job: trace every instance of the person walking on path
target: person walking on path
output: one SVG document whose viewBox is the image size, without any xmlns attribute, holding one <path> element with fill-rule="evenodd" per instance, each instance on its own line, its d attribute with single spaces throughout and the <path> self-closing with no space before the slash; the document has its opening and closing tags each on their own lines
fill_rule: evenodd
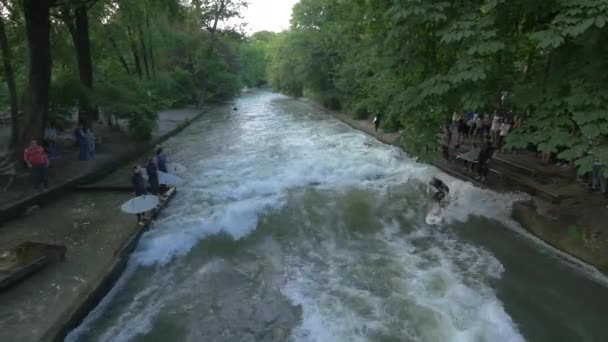
<svg viewBox="0 0 608 342">
<path fill-rule="evenodd" d="M 24 160 L 30 169 L 35 190 L 41 191 L 41 185 L 45 190 L 48 189 L 48 184 L 47 169 L 49 162 L 48 157 L 43 147 L 38 144 L 37 140 L 32 140 L 29 147 L 25 149 L 24 154 Z"/>
<path fill-rule="evenodd" d="M 136 197 L 142 196 L 147 194 L 146 191 L 146 187 L 144 179 L 142 173 L 142 169 L 140 165 L 136 165 L 132 174 L 131 181 L 134 193 Z M 142 214 L 137 214 L 138 225 L 142 225 Z"/>
<path fill-rule="evenodd" d="M 158 170 L 166 173 L 168 172 L 167 167 L 167 163 L 166 156 L 163 152 L 163 150 L 160 146 L 157 150 L 155 158 L 156 158 L 156 163 Z"/>
<path fill-rule="evenodd" d="M 147 167 L 146 165 L 146 169 L 148 176 L 148 181 L 150 185 L 152 195 L 158 195 L 159 189 L 159 181 L 158 170 L 155 159 L 151 158 L 149 161 Z"/>
<path fill-rule="evenodd" d="M 373 119 L 374 129 L 375 127 L 375 132 L 378 132 L 378 130 L 380 122 L 380 114 L 376 114 Z"/>
</svg>

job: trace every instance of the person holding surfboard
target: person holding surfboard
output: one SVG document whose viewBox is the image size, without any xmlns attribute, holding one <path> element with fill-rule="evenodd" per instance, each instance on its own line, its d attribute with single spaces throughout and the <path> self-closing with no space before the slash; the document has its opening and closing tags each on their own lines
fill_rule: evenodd
<svg viewBox="0 0 608 342">
<path fill-rule="evenodd" d="M 131 179 L 132 186 L 135 196 L 137 197 L 146 195 L 146 187 L 144 179 L 142 173 L 142 169 L 140 165 L 135 165 Z M 137 213 L 137 220 L 139 225 L 142 225 L 142 215 Z"/>
<path fill-rule="evenodd" d="M 374 126 L 375 130 L 375 132 L 377 132 L 379 127 L 380 121 L 380 114 L 378 114 L 374 116 L 373 121 Z"/>
</svg>

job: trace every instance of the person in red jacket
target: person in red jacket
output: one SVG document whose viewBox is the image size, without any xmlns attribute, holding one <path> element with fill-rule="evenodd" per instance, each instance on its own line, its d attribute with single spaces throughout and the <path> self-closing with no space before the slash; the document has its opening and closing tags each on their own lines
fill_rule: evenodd
<svg viewBox="0 0 608 342">
<path fill-rule="evenodd" d="M 35 189 L 41 191 L 41 185 L 46 189 L 48 189 L 47 169 L 49 162 L 48 157 L 43 147 L 39 145 L 36 140 L 32 140 L 29 147 L 25 149 L 24 154 L 24 159 L 29 168 L 31 169 L 32 177 Z"/>
</svg>

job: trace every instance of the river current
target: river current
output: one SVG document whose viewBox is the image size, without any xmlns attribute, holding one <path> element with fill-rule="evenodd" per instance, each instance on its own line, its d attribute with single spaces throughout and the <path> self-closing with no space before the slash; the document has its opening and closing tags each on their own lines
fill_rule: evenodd
<svg viewBox="0 0 608 342">
<path fill-rule="evenodd" d="M 170 160 L 187 166 L 186 182 L 168 208 L 142 238 L 118 283 L 81 325 L 67 336 L 67 341 L 531 341 L 608 341 L 608 290 L 592 272 L 586 271 L 522 233 L 520 227 L 510 219 L 511 204 L 522 195 L 493 193 L 445 175 L 434 167 L 419 163 L 395 147 L 388 146 L 314 109 L 305 102 L 262 91 L 243 95 L 236 102 L 238 112 L 228 107 L 214 110 L 166 143 Z M 425 184 L 435 175 L 444 180 L 452 190 L 452 201 L 446 212 L 447 223 L 433 228 L 424 222 L 429 207 Z"/>
</svg>

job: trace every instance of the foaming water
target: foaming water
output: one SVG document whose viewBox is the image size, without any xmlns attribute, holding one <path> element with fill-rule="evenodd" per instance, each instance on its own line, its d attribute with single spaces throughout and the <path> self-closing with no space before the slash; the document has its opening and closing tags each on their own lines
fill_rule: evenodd
<svg viewBox="0 0 608 342">
<path fill-rule="evenodd" d="M 601 320 L 592 319 L 597 311 L 588 297 L 567 307 L 588 319 L 582 335 L 579 326 L 565 326 L 547 334 L 543 325 L 561 320 L 561 310 L 545 311 L 551 296 L 541 289 L 554 284 L 521 266 L 520 259 L 539 264 L 551 277 L 558 274 L 574 285 L 584 282 L 592 294 L 606 296 L 605 290 L 560 263 L 508 229 L 517 225 L 509 219 L 512 202 L 522 196 L 489 192 L 440 173 L 436 168 L 413 161 L 398 149 L 379 142 L 313 110 L 309 105 L 274 94 L 259 92 L 239 98 L 238 113 L 226 108 L 206 116 L 166 144 L 172 160 L 187 166 L 186 182 L 161 218 L 143 236 L 118 284 L 81 326 L 70 334 L 67 340 L 122 341 L 138 340 L 215 341 L 495 341 L 552 340 L 555 336 L 584 337 L 591 341 L 600 336 Z M 443 227 L 430 227 L 423 221 L 428 208 L 424 185 L 437 174 L 450 186 L 453 197 Z M 533 301 L 518 288 L 519 282 L 531 282 Z M 560 286 L 554 291 L 563 297 L 572 294 L 575 286 Z M 534 320 L 527 317 L 529 312 L 540 314 Z M 514 247 L 522 256 L 511 254 Z"/>
</svg>

